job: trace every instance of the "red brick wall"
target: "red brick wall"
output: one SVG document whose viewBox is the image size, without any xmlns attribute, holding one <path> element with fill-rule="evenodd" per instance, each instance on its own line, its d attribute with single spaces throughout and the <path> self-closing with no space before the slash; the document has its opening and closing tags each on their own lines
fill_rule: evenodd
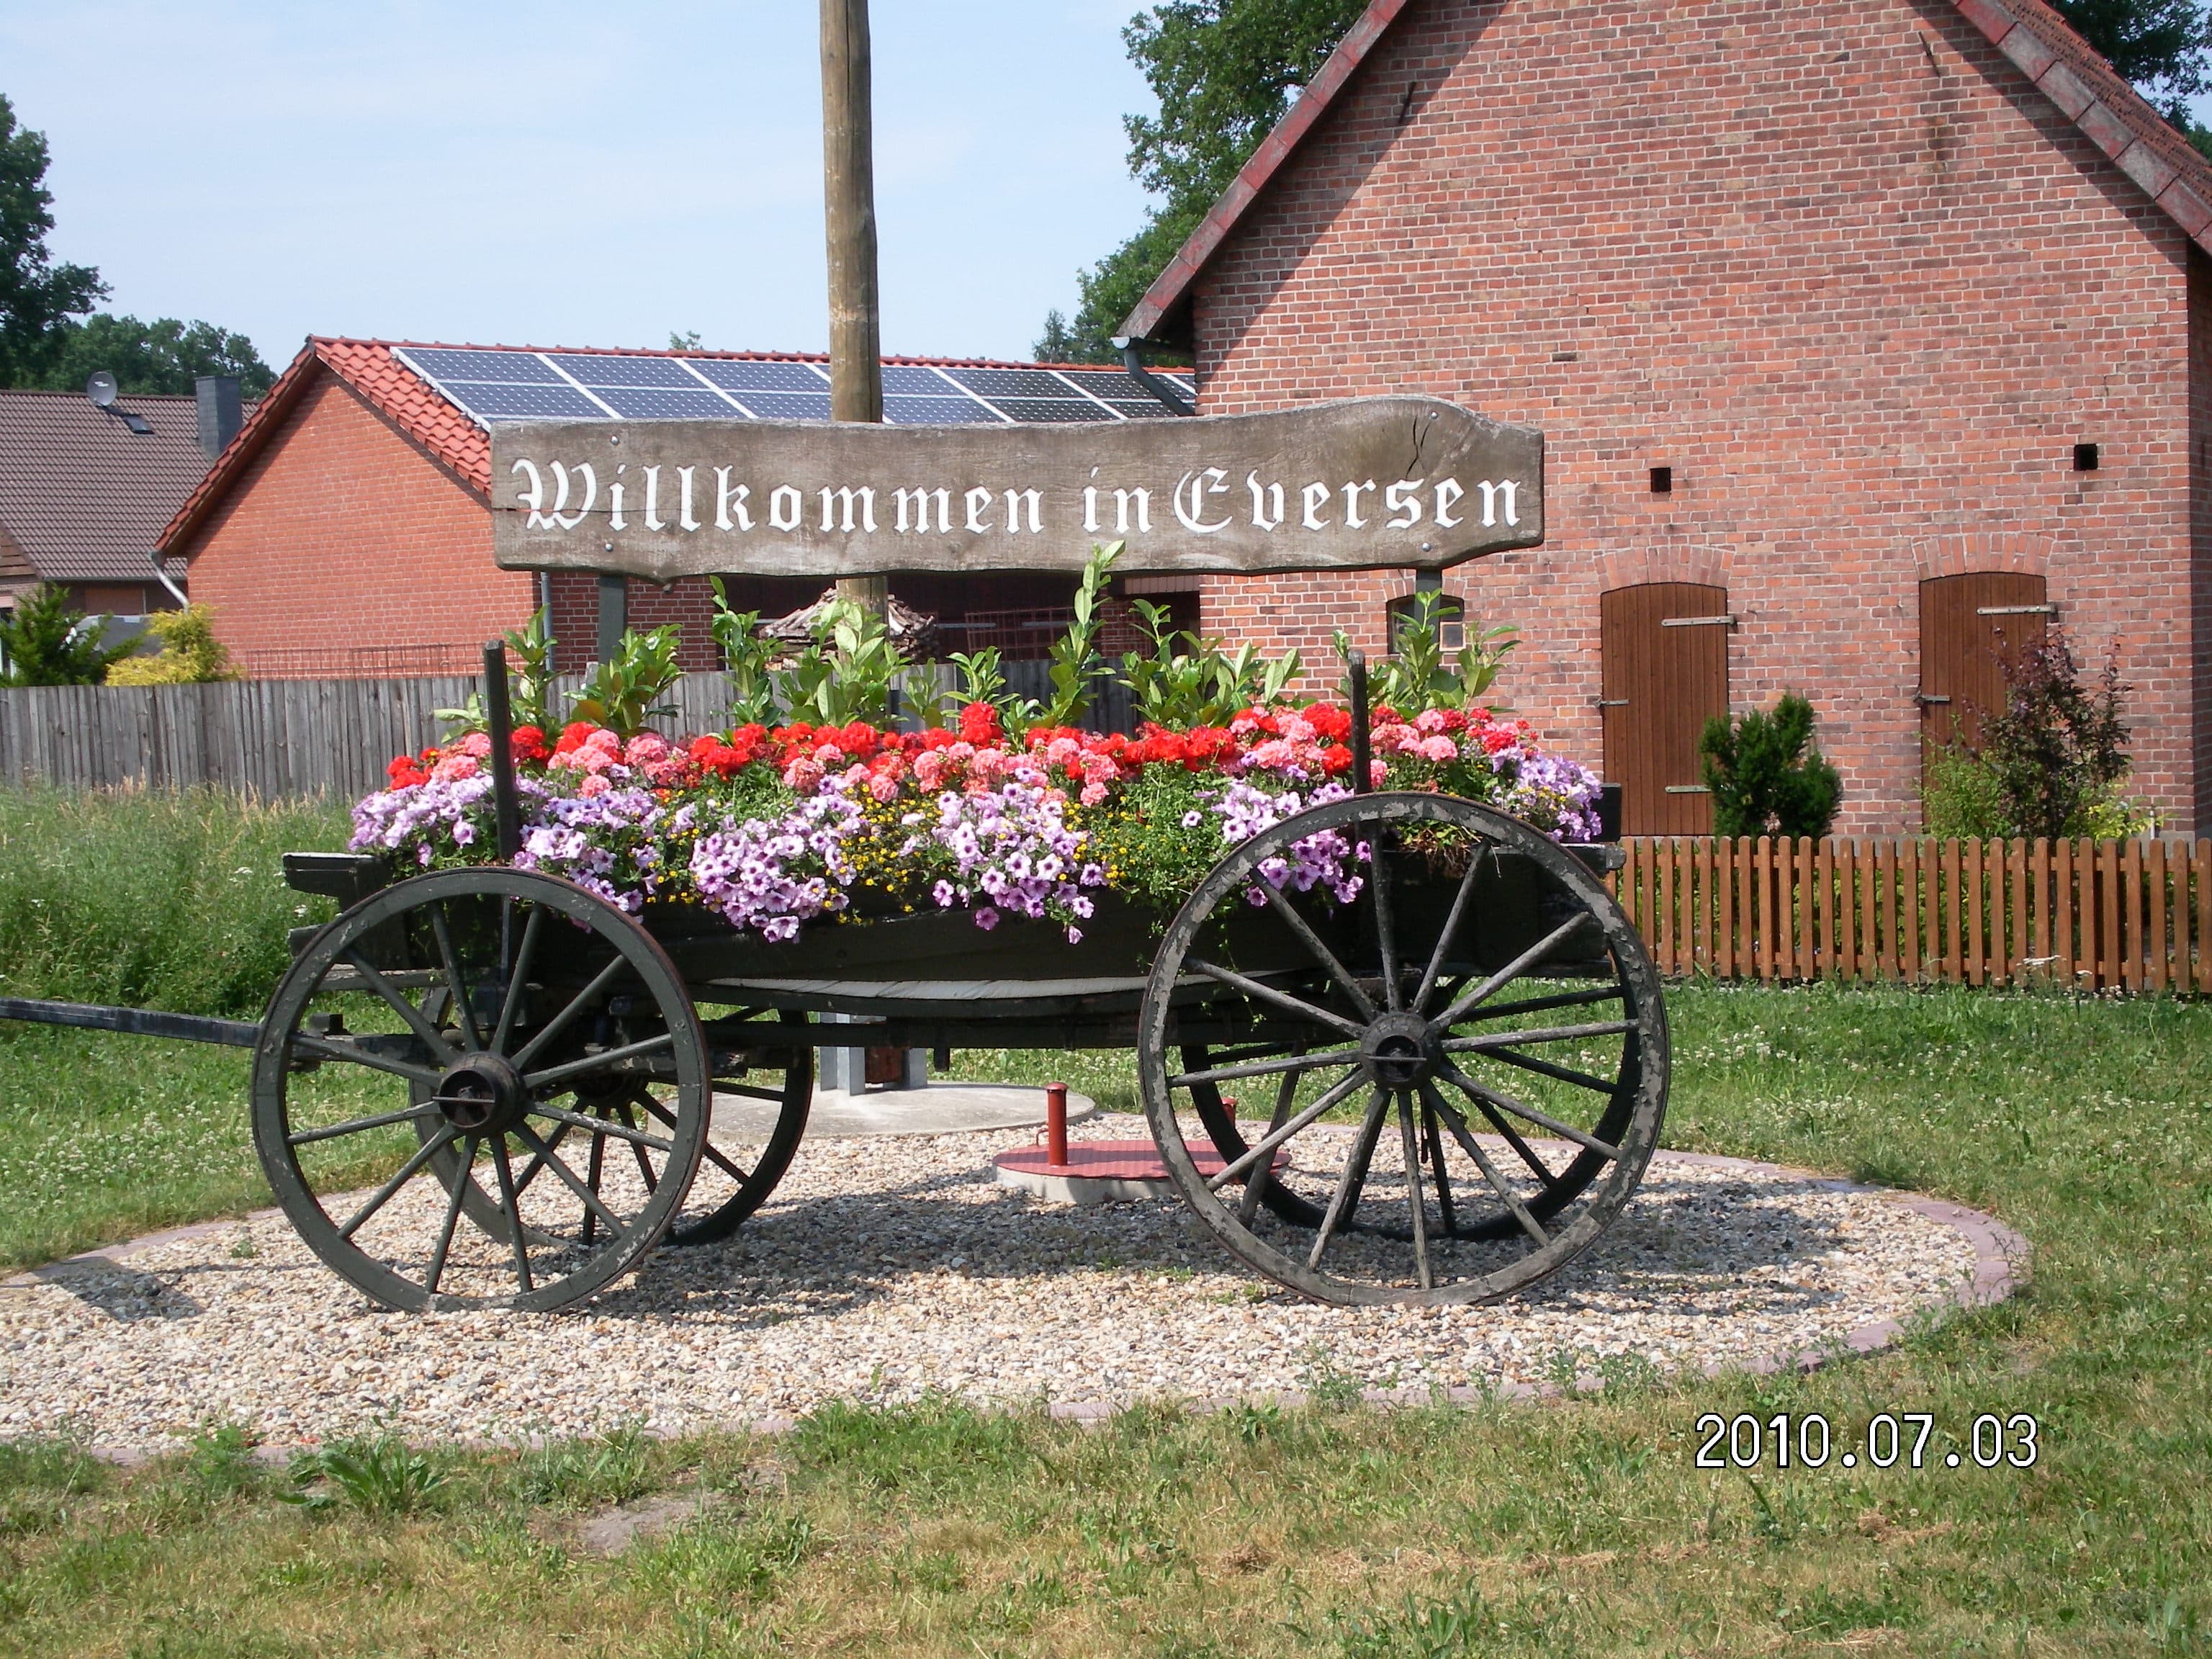
<svg viewBox="0 0 2212 1659">
<path fill-rule="evenodd" d="M 2189 251 L 2183 234 L 1944 1 L 1434 0 L 1413 7 L 1244 222 L 1195 296 L 1204 409 L 1212 414 L 1404 389 L 1429 392 L 1548 433 L 1548 545 L 1465 567 L 1449 580 L 1480 618 L 1523 630 L 1501 692 L 1572 754 L 1599 761 L 1599 593 L 1646 580 L 1721 583 L 1743 625 L 1730 641 L 1732 694 L 1739 708 L 1805 691 L 1847 787 L 1844 830 L 1892 831 L 1917 825 L 1917 581 L 1979 568 L 2039 571 L 2087 661 L 2117 643 L 2130 682 L 2139 789 L 2179 827 L 2212 822 L 2199 780 L 2204 702 L 2207 554 L 2192 558 Z M 1206 592 L 1206 630 L 1325 657 L 1332 626 L 1376 649 L 1386 598 L 1411 581 L 1385 576 L 1212 580 Z M 2100 471 L 2070 471 L 2076 441 L 2101 445 Z M 1674 493 L 1652 495 L 1647 470 L 1672 466 Z"/>
<path fill-rule="evenodd" d="M 374 672 L 378 652 L 391 652 L 394 672 L 417 672 L 440 656 L 465 672 L 485 641 L 524 623 L 533 606 L 534 578 L 528 573 L 501 571 L 493 562 L 489 513 L 484 503 L 336 378 L 322 374 L 189 544 L 191 597 L 214 608 L 218 636 L 251 668 L 289 674 Z"/>
</svg>

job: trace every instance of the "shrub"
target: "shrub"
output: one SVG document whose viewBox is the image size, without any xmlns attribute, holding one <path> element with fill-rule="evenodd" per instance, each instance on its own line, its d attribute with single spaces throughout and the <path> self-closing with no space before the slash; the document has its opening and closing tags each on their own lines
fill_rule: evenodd
<svg viewBox="0 0 2212 1659">
<path fill-rule="evenodd" d="M 155 613 L 148 618 L 148 628 L 161 642 L 161 649 L 155 654 L 123 657 L 106 670 L 105 684 L 117 687 L 233 681 L 244 677 L 231 663 L 227 648 L 214 636 L 212 609 L 202 604 L 190 604 L 179 610 Z"/>
<path fill-rule="evenodd" d="M 1733 723 L 1720 715 L 1708 720 L 1700 741 L 1705 782 L 1712 792 L 1716 835 L 1726 836 L 1773 835 L 1791 837 L 1826 836 L 1833 822 L 1843 793 L 1839 775 L 1813 744 L 1814 711 L 1806 698 L 1785 692 L 1771 714 L 1750 710 Z"/>
<path fill-rule="evenodd" d="M 70 604 L 66 588 L 44 581 L 20 597 L 12 616 L 0 618 L 0 684 L 13 686 L 51 686 L 101 684 L 111 665 L 133 653 L 135 643 L 110 647 L 102 645 L 102 618 L 89 617 Z"/>
<path fill-rule="evenodd" d="M 1978 749 L 1958 741 L 1930 749 L 1922 787 L 1924 831 L 1938 837 L 2114 839 L 2155 832 L 2156 815 L 2124 795 L 2130 765 L 2126 751 L 2129 733 L 2121 708 L 2128 688 L 2119 678 L 2116 658 L 2109 659 L 2094 689 L 2084 684 L 2064 633 L 2054 625 L 2043 641 L 2002 659 L 2007 699 L 2001 711 L 1981 711 Z"/>
</svg>

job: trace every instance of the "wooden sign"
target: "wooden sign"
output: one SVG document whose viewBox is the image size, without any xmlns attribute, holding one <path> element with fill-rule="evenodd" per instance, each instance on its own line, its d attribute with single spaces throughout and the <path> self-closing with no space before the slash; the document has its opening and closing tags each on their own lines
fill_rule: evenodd
<svg viewBox="0 0 2212 1659">
<path fill-rule="evenodd" d="M 1124 541 L 1123 571 L 1221 571 L 1444 568 L 1486 552 L 1543 541 L 1543 436 L 1428 398 L 1394 395 L 1251 415 L 1093 424 L 900 426 L 705 421 L 561 421 L 500 422 L 492 427 L 495 555 L 502 568 L 586 569 L 665 582 L 682 575 L 720 573 L 830 577 L 901 571 L 1079 570 L 1094 544 Z"/>
</svg>

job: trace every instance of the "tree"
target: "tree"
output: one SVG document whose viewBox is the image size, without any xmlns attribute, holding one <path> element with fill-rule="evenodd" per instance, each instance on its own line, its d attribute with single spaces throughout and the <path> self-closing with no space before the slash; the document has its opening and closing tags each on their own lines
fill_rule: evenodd
<svg viewBox="0 0 2212 1659">
<path fill-rule="evenodd" d="M 267 392 L 275 377 L 248 337 L 204 321 L 161 318 L 149 323 L 131 316 L 99 314 L 64 325 L 53 363 L 40 378 L 18 382 L 60 390 L 82 390 L 91 374 L 102 368 L 114 374 L 123 392 L 190 395 L 198 375 L 236 375 L 244 396 L 256 399 Z"/>
<path fill-rule="evenodd" d="M 2212 25 L 2203 0 L 2051 0 L 2055 9 L 2124 77 L 2193 138 L 2199 131 L 2187 113 L 2187 100 L 2212 87 L 2208 73 L 2208 46 L 2212 46 Z"/>
<path fill-rule="evenodd" d="M 34 378 L 58 355 L 69 319 L 86 313 L 109 291 L 94 268 L 68 263 L 54 264 L 45 239 L 54 226 L 51 195 L 43 184 L 49 160 L 45 135 L 19 127 L 10 102 L 0 94 L 0 386 L 36 384 Z"/>
<path fill-rule="evenodd" d="M 1721 715 L 1709 719 L 1700 738 L 1704 779 L 1713 797 L 1716 835 L 1725 836 L 1779 835 L 1785 837 L 1824 836 L 1832 823 L 1842 794 L 1840 776 L 1812 742 L 1814 717 L 1810 702 L 1798 695 L 1785 692 L 1771 715 L 1753 709 L 1734 723 Z"/>
<path fill-rule="evenodd" d="M 0 684 L 16 686 L 100 684 L 111 664 L 132 653 L 133 643 L 109 648 L 102 645 L 104 617 L 90 618 L 70 605 L 66 588 L 43 582 L 19 597 L 14 616 L 0 620 Z"/>
<path fill-rule="evenodd" d="M 1161 198 L 1141 230 L 1079 278 L 1081 304 L 1065 332 L 1073 348 L 1063 355 L 1073 361 L 1114 361 L 1110 337 L 1150 285 L 1362 12 L 1364 0 L 1166 0 L 1135 17 L 1123 32 L 1130 57 L 1141 68 L 1159 104 L 1158 115 L 1126 118 L 1131 173 Z"/>
</svg>

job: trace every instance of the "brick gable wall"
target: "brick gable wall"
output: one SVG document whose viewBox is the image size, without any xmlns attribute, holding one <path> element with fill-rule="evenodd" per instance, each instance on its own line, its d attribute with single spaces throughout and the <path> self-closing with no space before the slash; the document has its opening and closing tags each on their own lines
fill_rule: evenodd
<svg viewBox="0 0 2212 1659">
<path fill-rule="evenodd" d="M 351 653 L 386 648 L 441 652 L 464 672 L 483 641 L 526 620 L 534 605 L 532 575 L 496 568 L 487 505 L 334 377 L 324 372 L 187 546 L 191 598 L 214 607 L 218 636 L 251 668 L 290 675 L 360 672 L 372 663 Z M 428 654 L 401 659 L 400 672 L 423 672 Z"/>
<path fill-rule="evenodd" d="M 1845 831 L 1917 826 L 1917 583 L 1924 576 L 1995 568 L 2041 573 L 2087 662 L 2116 644 L 2129 682 L 2139 789 L 2178 827 L 2212 823 L 2203 714 L 2212 686 L 2212 538 L 2191 495 L 2191 434 L 2206 432 L 2212 377 L 2192 372 L 2187 246 L 2181 231 L 1948 3 L 1838 0 L 1779 6 L 1744 0 L 1428 0 L 1408 11 L 1200 280 L 1194 311 L 1206 413 L 1229 413 L 1341 396 L 1419 390 L 1547 430 L 1549 544 L 1475 562 L 1448 579 L 1480 618 L 1523 630 L 1500 692 L 1570 752 L 1597 763 L 1600 592 L 1653 580 L 1718 583 L 1743 624 L 1730 641 L 1732 696 L 1738 708 L 1806 691 L 1846 784 Z M 1327 660 L 1333 626 L 1379 649 L 1385 599 L 1411 582 L 1381 575 L 1209 580 L 1206 631 Z M 2100 471 L 2070 470 L 2077 441 L 2100 445 Z M 1651 494 L 1649 468 L 1674 468 L 1674 494 Z"/>
</svg>

